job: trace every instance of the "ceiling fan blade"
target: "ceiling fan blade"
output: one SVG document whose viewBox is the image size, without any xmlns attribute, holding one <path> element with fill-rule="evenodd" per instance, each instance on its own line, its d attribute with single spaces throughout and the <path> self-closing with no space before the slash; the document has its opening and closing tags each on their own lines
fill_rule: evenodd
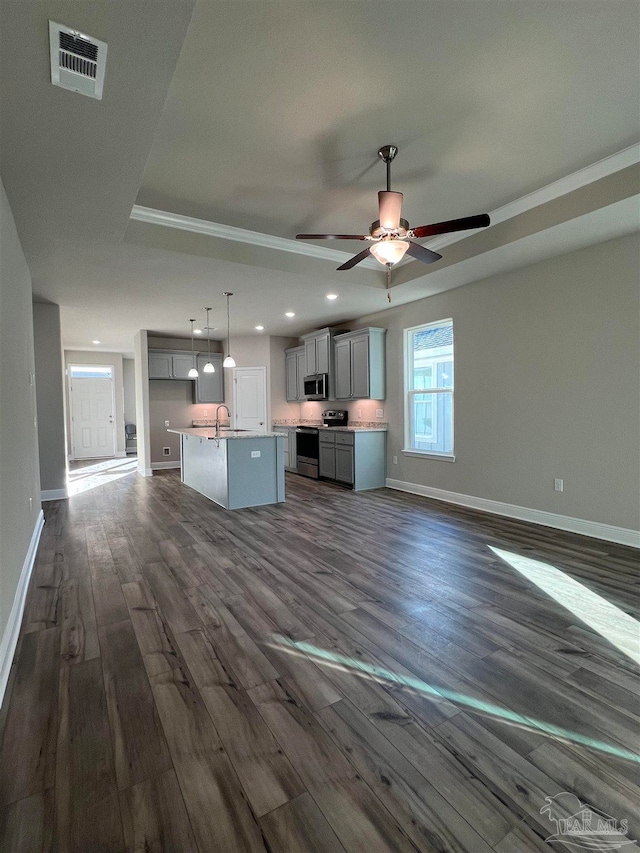
<svg viewBox="0 0 640 853">
<path fill-rule="evenodd" d="M 355 266 L 369 256 L 370 252 L 370 248 L 368 247 L 361 252 L 350 259 L 342 265 L 337 268 L 337 270 L 348 270 Z"/>
<path fill-rule="evenodd" d="M 392 230 L 399 228 L 402 208 L 403 194 L 399 192 L 385 191 L 378 191 L 379 205 L 379 219 L 381 227 Z"/>
<path fill-rule="evenodd" d="M 417 238 L 421 238 L 429 236 L 433 236 L 460 231 L 490 226 L 490 218 L 488 214 L 482 214 L 473 216 L 412 228 L 413 235 Z"/>
<path fill-rule="evenodd" d="M 416 243 L 409 242 L 406 253 L 419 260 L 425 263 L 432 263 L 442 258 L 443 256 L 431 250 Z"/>
<path fill-rule="evenodd" d="M 296 239 L 304 240 L 317 239 L 326 239 L 349 240 L 363 240 L 367 239 L 368 235 L 334 234 L 297 234 Z"/>
</svg>

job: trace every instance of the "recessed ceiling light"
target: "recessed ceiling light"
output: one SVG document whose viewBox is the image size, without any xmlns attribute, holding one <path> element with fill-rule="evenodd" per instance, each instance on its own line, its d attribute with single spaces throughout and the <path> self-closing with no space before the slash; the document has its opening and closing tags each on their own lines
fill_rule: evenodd
<svg viewBox="0 0 640 853">
<path fill-rule="evenodd" d="M 264 330 L 264 326 L 262 325 L 257 325 L 256 327 L 255 325 L 255 330 L 259 331 L 263 331 Z"/>
<path fill-rule="evenodd" d="M 338 296 L 337 294 L 329 293 L 331 294 L 326 294 L 326 297 L 327 299 L 332 301 L 338 298 Z"/>
<path fill-rule="evenodd" d="M 95 345 L 97 345 L 101 344 L 101 341 L 99 340 L 94 340 L 91 342 Z"/>
<path fill-rule="evenodd" d="M 194 329 L 193 333 L 197 335 L 198 335 L 202 334 L 202 330 L 200 329 Z"/>
<path fill-rule="evenodd" d="M 295 312 L 287 311 L 289 312 L 285 312 L 285 316 L 289 318 L 291 318 L 295 316 Z"/>
</svg>

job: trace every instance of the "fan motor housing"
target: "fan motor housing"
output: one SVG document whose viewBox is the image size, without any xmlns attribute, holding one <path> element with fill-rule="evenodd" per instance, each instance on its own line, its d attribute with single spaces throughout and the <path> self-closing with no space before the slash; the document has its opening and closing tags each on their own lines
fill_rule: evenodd
<svg viewBox="0 0 640 853">
<path fill-rule="evenodd" d="M 406 220 L 401 218 L 399 221 L 399 227 L 391 231 L 385 228 L 380 225 L 380 220 L 377 220 L 372 223 L 370 227 L 370 236 L 377 238 L 389 235 L 390 236 L 405 237 L 409 229 L 409 222 Z"/>
</svg>

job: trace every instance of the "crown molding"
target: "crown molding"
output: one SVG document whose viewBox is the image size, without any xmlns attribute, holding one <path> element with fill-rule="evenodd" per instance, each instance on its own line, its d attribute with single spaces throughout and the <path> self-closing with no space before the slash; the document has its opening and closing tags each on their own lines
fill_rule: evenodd
<svg viewBox="0 0 640 853">
<path fill-rule="evenodd" d="M 348 253 L 322 246 L 266 234 L 223 224 L 150 208 L 134 204 L 131 212 L 130 219 L 138 221 L 242 243 L 336 262 L 340 265 L 352 256 Z M 361 262 L 360 266 L 380 270 L 380 264 L 373 259 Z"/>
<path fill-rule="evenodd" d="M 323 246 L 262 233 L 138 205 L 134 205 L 129 218 L 133 220 L 266 248 L 335 262 L 341 264 L 352 256 L 345 252 Z M 490 212 L 491 226 L 505 221 L 640 162 L 640 143 L 633 145 Z M 441 236 L 422 244 L 435 251 L 486 229 L 476 229 Z M 361 262 L 360 267 L 383 271 L 379 263 L 372 258 Z M 411 258 L 404 263 L 412 263 Z"/>
<path fill-rule="evenodd" d="M 640 162 L 640 142 L 620 151 L 513 201 L 490 212 L 491 226 L 505 221 L 608 176 Z M 442 236 L 422 244 L 434 251 L 486 229 L 475 229 Z"/>
</svg>

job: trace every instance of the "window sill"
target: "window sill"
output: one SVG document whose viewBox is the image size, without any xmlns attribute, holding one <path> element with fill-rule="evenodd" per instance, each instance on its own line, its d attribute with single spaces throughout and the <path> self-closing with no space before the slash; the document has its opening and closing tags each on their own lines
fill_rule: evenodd
<svg viewBox="0 0 640 853">
<path fill-rule="evenodd" d="M 455 462 L 455 455 L 451 454 L 431 452 L 429 451 L 407 450 L 404 449 L 400 451 L 402 455 L 406 456 L 430 459 L 449 462 Z"/>
</svg>

